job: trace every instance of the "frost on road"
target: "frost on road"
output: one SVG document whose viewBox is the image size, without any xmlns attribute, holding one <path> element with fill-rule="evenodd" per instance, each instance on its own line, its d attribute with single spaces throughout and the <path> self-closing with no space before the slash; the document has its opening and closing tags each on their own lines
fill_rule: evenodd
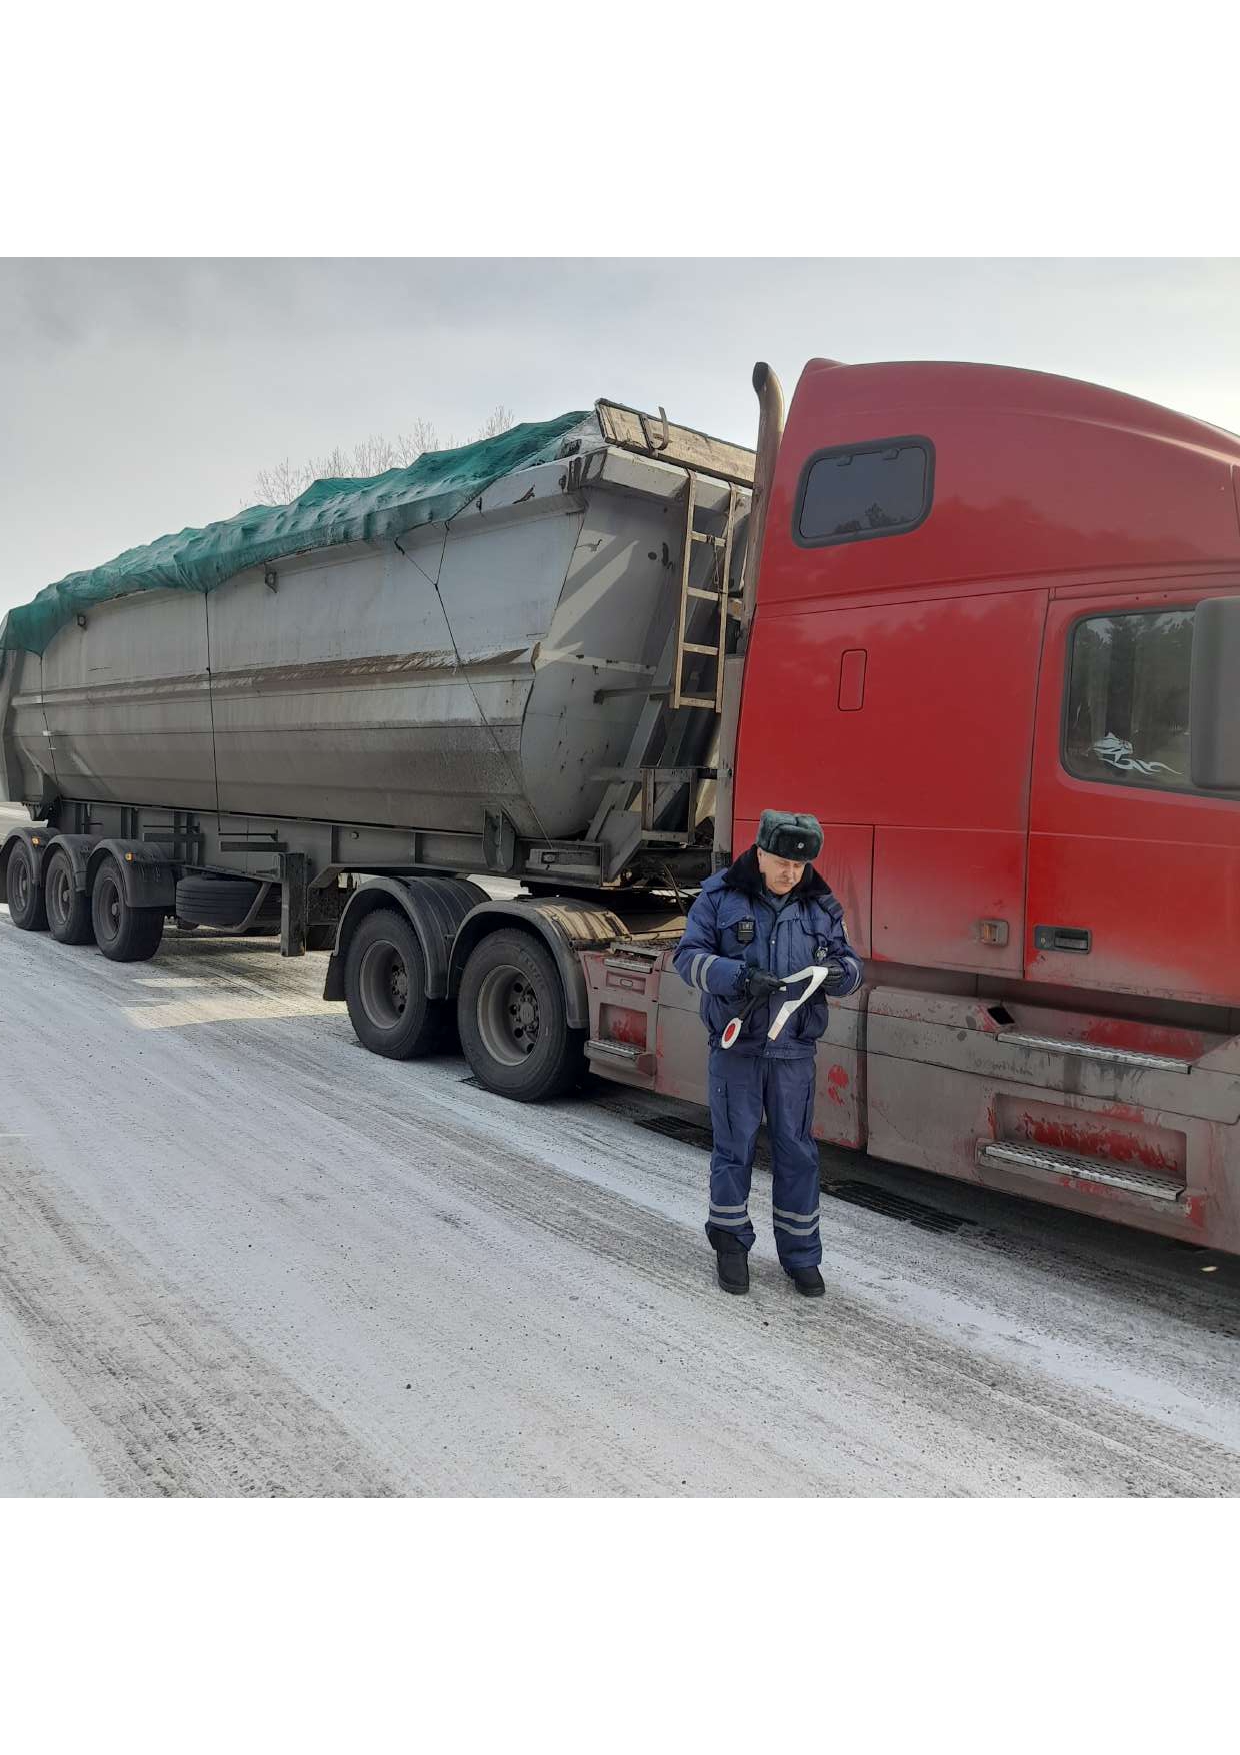
<svg viewBox="0 0 1240 1755">
<path fill-rule="evenodd" d="M 321 1002 L 322 958 L 283 963 L 269 943 L 170 934 L 154 962 L 126 966 L 16 930 L 0 909 L 0 1494 L 389 1495 L 424 1494 L 1231 1494 L 1240 1490 L 1240 1280 L 1233 1263 L 1098 1224 L 920 1179 L 915 1190 L 966 1219 L 958 1230 L 929 1230 L 842 1200 L 823 1200 L 828 1299 L 800 1301 L 778 1268 L 769 1236 L 769 1183 L 757 1176 L 753 1296 L 741 1301 L 717 1293 L 702 1228 L 707 1159 L 699 1143 L 641 1125 L 659 1115 L 701 1113 L 617 1089 L 529 1109 L 473 1088 L 459 1058 L 393 1064 L 360 1049 L 342 1008 Z M 903 1173 L 824 1157 L 824 1175 L 896 1187 Z"/>
</svg>

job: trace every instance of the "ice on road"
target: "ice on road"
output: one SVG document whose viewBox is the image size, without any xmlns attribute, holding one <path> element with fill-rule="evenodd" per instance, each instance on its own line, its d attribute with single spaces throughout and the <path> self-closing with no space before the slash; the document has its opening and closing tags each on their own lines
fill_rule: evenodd
<svg viewBox="0 0 1240 1755">
<path fill-rule="evenodd" d="M 1240 1490 L 1240 1286 L 1230 1264 L 1203 1275 L 1198 1257 L 1165 1243 L 966 1191 L 976 1222 L 943 1235 L 837 1200 L 823 1199 L 827 1299 L 800 1300 L 778 1268 L 770 1239 L 768 1178 L 756 1177 L 754 1291 L 746 1301 L 718 1293 L 702 1229 L 707 1161 L 702 1149 L 638 1125 L 678 1106 L 613 1088 L 539 1108 L 514 1105 L 471 1086 L 458 1057 L 394 1064 L 359 1048 L 342 1007 L 322 1003 L 323 958 L 282 961 L 269 943 L 170 933 L 154 962 L 125 966 L 17 929 L 0 909 L 0 1495 L 1232 1494 Z"/>
</svg>

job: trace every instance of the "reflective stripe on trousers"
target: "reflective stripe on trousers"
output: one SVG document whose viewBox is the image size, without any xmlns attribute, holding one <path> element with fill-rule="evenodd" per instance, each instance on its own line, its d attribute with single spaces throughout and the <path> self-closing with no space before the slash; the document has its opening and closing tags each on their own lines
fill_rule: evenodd
<svg viewBox="0 0 1240 1755">
<path fill-rule="evenodd" d="M 714 1143 L 711 1161 L 708 1238 L 716 1231 L 735 1237 L 748 1250 L 756 1237 L 747 1211 L 756 1139 L 765 1110 L 773 1157 L 773 1226 L 779 1259 L 785 1267 L 816 1265 L 822 1260 L 819 1232 L 819 1163 L 817 1146 L 812 1137 L 815 1065 L 814 1057 L 787 1058 L 734 1054 L 718 1048 L 710 1051 L 708 1084 Z"/>
</svg>

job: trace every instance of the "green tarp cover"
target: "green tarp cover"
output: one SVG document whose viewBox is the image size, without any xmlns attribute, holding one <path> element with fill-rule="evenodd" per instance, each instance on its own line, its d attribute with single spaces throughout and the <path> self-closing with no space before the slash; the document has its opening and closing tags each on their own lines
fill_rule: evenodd
<svg viewBox="0 0 1240 1755">
<path fill-rule="evenodd" d="M 493 482 L 515 470 L 554 459 L 563 436 L 589 418 L 586 412 L 571 412 L 543 422 L 521 424 L 496 437 L 447 451 L 423 454 L 412 465 L 366 479 L 320 479 L 287 506 L 257 506 L 201 529 L 186 529 L 120 555 L 103 566 L 72 574 L 40 591 L 30 603 L 10 611 L 0 629 L 0 653 L 9 648 L 41 654 L 57 632 L 90 606 L 132 593 L 173 589 L 206 593 L 245 570 L 292 554 L 363 540 L 389 540 L 418 527 L 452 517 Z"/>
</svg>

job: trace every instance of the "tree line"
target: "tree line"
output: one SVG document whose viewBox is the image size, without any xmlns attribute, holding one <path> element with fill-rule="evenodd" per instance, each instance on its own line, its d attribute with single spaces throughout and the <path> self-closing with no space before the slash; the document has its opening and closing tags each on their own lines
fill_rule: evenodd
<svg viewBox="0 0 1240 1755">
<path fill-rule="evenodd" d="M 452 435 L 441 436 L 433 423 L 420 418 L 414 421 L 407 432 L 399 433 L 393 438 L 373 434 L 348 449 L 337 445 L 330 452 L 294 463 L 289 458 L 259 471 L 254 479 L 250 503 L 281 505 L 297 499 L 315 480 L 330 478 L 363 478 L 378 475 L 390 469 L 407 467 L 425 453 L 453 448 L 459 443 L 470 443 L 500 435 L 516 424 L 512 410 L 498 404 L 470 440 L 459 441 Z"/>
</svg>

